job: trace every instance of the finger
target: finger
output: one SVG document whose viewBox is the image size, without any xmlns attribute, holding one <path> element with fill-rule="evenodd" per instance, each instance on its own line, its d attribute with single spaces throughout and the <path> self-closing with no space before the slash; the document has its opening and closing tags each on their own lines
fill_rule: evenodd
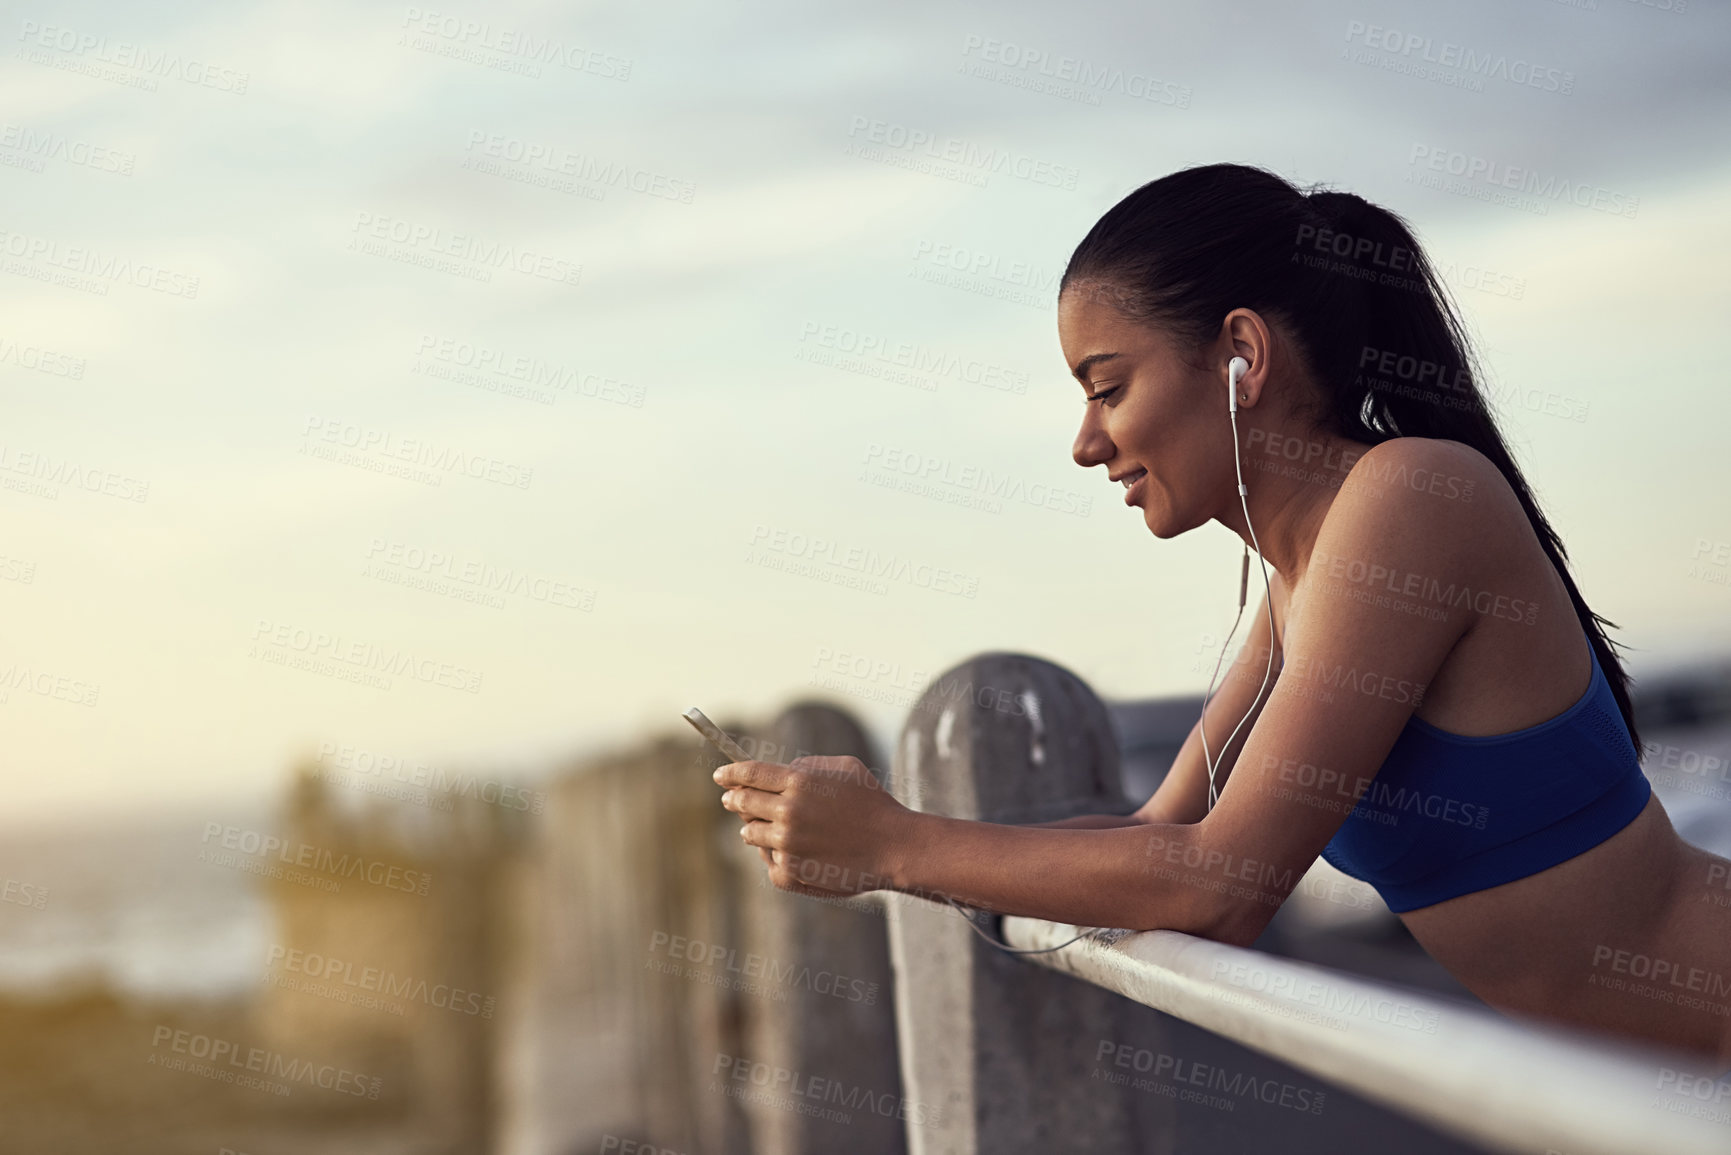
<svg viewBox="0 0 1731 1155">
<path fill-rule="evenodd" d="M 741 837 L 748 844 L 774 850 L 779 849 L 780 834 L 770 822 L 761 820 L 750 820 L 741 827 Z"/>
<path fill-rule="evenodd" d="M 768 821 L 782 819 L 786 809 L 786 803 L 781 795 L 746 787 L 734 787 L 725 796 L 724 806 L 744 817 Z"/>
<path fill-rule="evenodd" d="M 771 792 L 780 792 L 793 772 L 790 767 L 764 762 L 752 761 L 725 764 L 714 771 L 713 780 L 723 787 L 748 787 Z"/>
</svg>

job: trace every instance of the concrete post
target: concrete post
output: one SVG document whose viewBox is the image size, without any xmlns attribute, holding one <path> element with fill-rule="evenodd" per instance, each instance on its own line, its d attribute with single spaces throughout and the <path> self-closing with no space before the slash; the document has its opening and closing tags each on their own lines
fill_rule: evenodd
<svg viewBox="0 0 1731 1155">
<path fill-rule="evenodd" d="M 897 894 L 887 904 L 902 1074 L 909 1105 L 908 1148 L 915 1155 L 1074 1151 L 1131 1152 L 1172 1150 L 1175 1116 L 1172 1101 L 1102 1078 L 1104 1048 L 1125 1044 L 1160 1051 L 1164 1028 L 1159 1013 L 996 949 L 977 936 L 954 909 Z M 894 757 L 893 787 L 899 799 L 917 809 L 973 820 L 1012 823 L 1049 821 L 1084 813 L 1130 813 L 1120 784 L 1117 746 L 1105 707 L 1083 682 L 1057 665 L 1024 655 L 986 653 L 958 666 L 928 687 L 905 725 Z M 996 917 L 981 917 L 986 929 L 999 939 Z"/>
</svg>

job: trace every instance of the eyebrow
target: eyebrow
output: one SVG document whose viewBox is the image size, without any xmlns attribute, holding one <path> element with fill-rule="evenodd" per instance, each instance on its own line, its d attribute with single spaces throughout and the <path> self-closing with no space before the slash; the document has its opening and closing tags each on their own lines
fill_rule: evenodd
<svg viewBox="0 0 1731 1155">
<path fill-rule="evenodd" d="M 1073 371 L 1074 376 L 1085 386 L 1091 385 L 1089 374 L 1092 367 L 1096 363 L 1116 358 L 1122 355 L 1116 352 L 1109 353 L 1096 353 L 1083 358 L 1077 365 Z"/>
</svg>

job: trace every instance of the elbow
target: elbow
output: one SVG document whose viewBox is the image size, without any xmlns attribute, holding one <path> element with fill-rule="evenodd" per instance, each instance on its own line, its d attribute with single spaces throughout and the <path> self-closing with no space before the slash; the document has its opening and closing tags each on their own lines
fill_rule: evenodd
<svg viewBox="0 0 1731 1155">
<path fill-rule="evenodd" d="M 1238 897 L 1220 896 L 1208 909 L 1197 930 L 1191 932 L 1200 937 L 1238 947 L 1249 948 L 1260 938 L 1278 908 L 1278 904 L 1267 905 L 1267 896 L 1259 892 L 1253 897 Z"/>
<path fill-rule="evenodd" d="M 1137 918 L 1136 930 L 1170 930 L 1229 945 L 1248 948 L 1260 938 L 1279 906 L 1250 897 L 1236 897 L 1222 894 L 1205 893 L 1194 896 L 1188 902 L 1173 902 L 1169 894 L 1158 910 L 1145 912 Z"/>
</svg>

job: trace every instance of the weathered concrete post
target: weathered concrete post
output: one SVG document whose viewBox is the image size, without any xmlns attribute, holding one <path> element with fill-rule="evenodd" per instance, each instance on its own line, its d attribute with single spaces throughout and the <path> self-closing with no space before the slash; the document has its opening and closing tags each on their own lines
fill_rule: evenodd
<svg viewBox="0 0 1731 1155">
<path fill-rule="evenodd" d="M 1127 1043 L 1158 1052 L 1163 1032 L 1159 1013 L 996 949 L 977 936 L 954 909 L 898 894 L 889 900 L 889 931 L 903 1084 L 910 1103 L 907 1132 L 912 1155 L 999 1155 L 1061 1151 L 1170 1152 L 1175 1118 L 1172 1100 L 1102 1078 L 1104 1048 Z M 1130 813 L 1120 783 L 1117 745 L 1105 707 L 1084 682 L 1054 664 L 1024 655 L 985 654 L 957 666 L 927 689 L 906 722 L 894 757 L 893 786 L 898 798 L 915 809 L 988 822 L 1031 823 L 1090 813 Z M 997 939 L 997 918 L 981 919 Z"/>
<path fill-rule="evenodd" d="M 896 1155 L 905 1150 L 902 1123 L 894 1111 L 901 1094 L 886 927 L 881 912 L 863 904 L 826 901 L 774 889 L 757 851 L 734 838 L 739 860 L 740 955 L 753 954 L 742 967 L 755 970 L 755 985 L 764 993 L 743 1001 L 745 1058 L 792 1074 L 789 1085 L 809 1088 L 793 1111 L 767 1097 L 746 1102 L 753 1155 Z M 875 761 L 868 737 L 855 719 L 828 704 L 800 703 L 785 709 L 751 753 L 764 760 L 788 763 L 805 754 L 851 755 L 873 767 Z M 729 814 L 729 833 L 738 822 Z"/>
</svg>

